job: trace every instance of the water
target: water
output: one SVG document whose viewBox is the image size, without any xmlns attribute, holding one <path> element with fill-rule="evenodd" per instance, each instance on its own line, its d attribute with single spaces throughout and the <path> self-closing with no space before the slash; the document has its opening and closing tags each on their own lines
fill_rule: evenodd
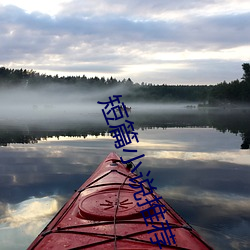
<svg viewBox="0 0 250 250">
<path fill-rule="evenodd" d="M 130 120 L 135 123 L 135 128 L 138 133 L 139 143 L 133 143 L 133 148 L 146 155 L 142 160 L 140 170 L 144 173 L 150 169 L 158 193 L 180 214 L 216 249 L 250 249 L 250 188 L 249 184 L 250 176 L 250 149 L 243 149 L 249 145 L 250 125 L 249 110 L 200 110 L 196 109 L 188 110 L 183 107 L 164 107 L 139 109 L 135 107 L 130 116 Z M 0 235 L 1 249 L 25 249 L 78 187 L 87 179 L 109 152 L 114 151 L 126 158 L 131 154 L 123 153 L 121 149 L 115 150 L 114 140 L 107 132 L 108 128 L 100 110 L 73 117 L 71 113 L 66 113 L 65 118 L 52 119 L 52 114 L 42 119 L 21 119 L 7 118 L 0 120 L 0 190 Z"/>
</svg>

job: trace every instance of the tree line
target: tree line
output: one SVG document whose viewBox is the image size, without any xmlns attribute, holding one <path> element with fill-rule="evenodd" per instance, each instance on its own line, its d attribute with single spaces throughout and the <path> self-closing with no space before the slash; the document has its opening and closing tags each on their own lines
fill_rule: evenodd
<svg viewBox="0 0 250 250">
<path fill-rule="evenodd" d="M 165 102 L 180 101 L 201 102 L 213 106 L 230 103 L 250 103 L 250 64 L 247 63 L 242 64 L 243 74 L 242 78 L 228 82 L 224 81 L 215 85 L 169 85 L 165 84 L 161 85 L 154 85 L 151 83 L 134 83 L 130 78 L 121 80 L 111 77 L 106 79 L 103 77 L 91 77 L 89 78 L 84 75 L 80 76 L 64 76 L 60 77 L 57 75 L 54 76 L 45 74 L 41 74 L 33 70 L 19 69 L 11 69 L 3 67 L 0 67 L 0 87 L 12 87 L 35 88 L 43 86 L 47 86 L 54 83 L 80 88 L 82 91 L 112 89 L 118 86 L 122 86 L 126 90 L 123 96 L 125 101 L 134 101 Z"/>
<path fill-rule="evenodd" d="M 214 104 L 218 104 L 222 102 L 227 103 L 225 102 L 238 103 L 250 103 L 250 65 L 249 63 L 245 63 L 241 65 L 244 72 L 242 77 L 241 80 L 237 79 L 228 83 L 225 81 L 221 83 L 214 86 L 211 90 L 211 92 L 209 96 L 209 103 Z"/>
</svg>

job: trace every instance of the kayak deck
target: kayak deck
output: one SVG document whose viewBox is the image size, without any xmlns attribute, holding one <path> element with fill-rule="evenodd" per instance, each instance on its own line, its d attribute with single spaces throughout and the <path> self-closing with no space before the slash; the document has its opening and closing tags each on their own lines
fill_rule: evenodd
<svg viewBox="0 0 250 250">
<path fill-rule="evenodd" d="M 120 162 L 120 157 L 115 153 L 110 153 L 104 161 L 99 166 L 89 179 L 76 191 L 72 197 L 63 207 L 32 243 L 28 249 L 101 249 L 159 249 L 160 246 L 164 249 L 212 249 L 184 219 L 173 210 L 173 208 L 154 192 L 143 197 L 143 193 L 148 192 L 149 188 L 145 183 L 143 184 L 144 192 L 138 192 L 139 182 L 144 182 L 135 174 L 131 173 L 130 169 Z M 160 227 L 167 220 L 170 226 L 176 241 L 171 240 L 171 245 L 151 243 L 155 233 L 148 233 L 156 227 Z M 153 222 L 151 216 L 153 210 L 143 215 L 143 211 L 153 208 L 156 200 L 164 212 L 164 218 L 157 216 L 157 211 Z M 138 206 L 138 200 L 145 200 L 146 197 L 148 204 Z M 162 231 L 157 231 L 156 235 L 160 237 Z M 134 178 L 134 182 L 131 182 L 130 178 Z"/>
</svg>

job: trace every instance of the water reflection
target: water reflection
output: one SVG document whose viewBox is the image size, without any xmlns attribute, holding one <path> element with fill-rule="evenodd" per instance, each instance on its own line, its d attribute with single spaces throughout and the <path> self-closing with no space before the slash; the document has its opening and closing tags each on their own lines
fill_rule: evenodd
<svg viewBox="0 0 250 250">
<path fill-rule="evenodd" d="M 142 110 L 140 107 L 135 107 L 133 112 L 130 115 L 131 121 L 135 122 L 135 129 L 168 128 L 188 128 L 193 127 L 214 128 L 221 132 L 225 133 L 227 131 L 234 134 L 240 135 L 242 139 L 239 145 L 239 148 L 244 149 L 249 149 L 250 141 L 250 109 L 240 110 L 242 109 L 232 110 L 200 110 L 196 109 L 192 110 L 186 110 L 182 108 L 177 110 L 165 109 Z M 54 137 L 60 138 L 60 136 L 82 137 L 86 137 L 89 135 L 96 135 L 94 136 L 105 135 L 109 127 L 104 122 L 102 115 L 99 113 L 88 113 L 83 116 L 81 112 L 81 115 L 76 115 L 73 120 L 48 119 L 50 120 L 28 121 L 22 120 L 18 122 L 11 120 L 0 123 L 0 145 L 5 146 L 9 145 L 11 143 L 21 143 L 25 144 L 30 143 L 37 143 L 39 140 Z"/>
<path fill-rule="evenodd" d="M 138 119 L 130 118 L 135 122 L 139 136 L 140 143 L 131 145 L 131 147 L 146 155 L 140 170 L 145 173 L 150 170 L 159 193 L 217 249 L 250 249 L 250 197 L 250 188 L 249 184 L 250 172 L 249 164 L 250 160 L 249 150 L 239 150 L 243 138 L 240 133 L 246 133 L 249 127 L 246 118 L 244 127 L 240 120 L 235 120 L 234 125 L 231 124 L 235 117 L 228 118 L 216 116 L 212 117 L 202 113 L 198 115 L 190 113 L 184 117 L 181 113 L 175 114 L 168 113 L 163 116 L 158 115 L 146 118 L 147 114 L 138 114 Z M 30 126 L 26 132 L 12 128 L 8 130 L 1 130 L 1 135 L 5 135 L 7 147 L 0 147 L 0 235 L 1 249 L 25 249 L 55 213 L 72 194 L 91 174 L 110 151 L 114 151 L 114 141 L 107 131 L 107 126 L 96 123 L 92 126 L 80 123 L 60 124 L 56 127 L 52 122 L 47 128 L 35 127 Z M 12 138 L 21 138 L 25 133 L 37 141 L 33 144 L 19 144 Z M 116 152 L 125 157 L 131 157 L 130 153 L 123 153 L 121 149 Z M 228 121 L 219 125 L 219 120 Z"/>
<path fill-rule="evenodd" d="M 45 217 L 49 216 L 57 212 L 59 208 L 58 203 L 55 197 L 51 196 L 52 197 L 35 198 L 31 198 L 27 200 L 21 202 L 17 204 L 8 204 L 5 208 L 5 214 L 4 218 L 0 220 L 1 224 L 7 225 L 7 224 L 12 228 L 20 227 L 21 226 L 28 223 L 30 224 L 30 221 L 36 222 L 35 221 L 41 222 L 42 218 Z M 31 233 L 30 228 L 26 228 L 25 232 L 30 234 Z"/>
<path fill-rule="evenodd" d="M 3 205 L 4 207 L 2 216 L 0 218 L 0 235 L 1 249 L 22 249 L 30 244 L 30 239 L 36 237 L 38 230 L 42 230 L 46 224 L 48 220 L 52 218 L 62 205 L 60 201 L 61 197 L 51 196 L 52 197 L 34 198 L 34 197 L 16 204 L 12 204 L 8 203 Z"/>
</svg>

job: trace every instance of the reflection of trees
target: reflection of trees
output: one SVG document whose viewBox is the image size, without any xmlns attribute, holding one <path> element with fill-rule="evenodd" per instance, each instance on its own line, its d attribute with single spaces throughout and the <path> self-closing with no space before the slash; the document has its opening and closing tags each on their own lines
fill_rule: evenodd
<svg viewBox="0 0 250 250">
<path fill-rule="evenodd" d="M 33 144 L 38 142 L 38 140 L 35 136 L 31 135 L 26 135 L 21 131 L 9 131 L 6 133 L 7 132 L 1 133 L 0 131 L 0 146 L 6 146 L 11 143 L 29 144 Z"/>
<path fill-rule="evenodd" d="M 19 143 L 23 144 L 36 143 L 42 139 L 47 140 L 45 139 L 56 137 L 59 139 L 60 136 L 77 137 L 82 137 L 86 138 L 89 135 L 96 135 L 94 136 L 104 135 L 107 130 L 107 126 L 90 125 L 78 124 L 77 126 L 74 124 L 68 124 L 68 126 L 61 125 L 61 129 L 59 124 L 55 124 L 53 127 L 51 123 L 47 129 L 42 129 L 37 126 L 30 126 L 27 133 L 27 128 L 18 127 L 9 129 L 7 125 L 5 126 L 0 126 L 0 146 L 6 146 L 12 143 Z"/>
<path fill-rule="evenodd" d="M 241 145 L 241 149 L 249 149 L 250 145 L 250 132 L 249 132 L 247 133 L 246 133 L 242 135 L 243 143 Z"/>
<path fill-rule="evenodd" d="M 181 127 L 209 127 L 214 128 L 224 133 L 224 132 L 228 131 L 235 134 L 240 134 L 243 141 L 241 147 L 243 149 L 248 149 L 250 144 L 250 110 L 226 110 L 188 110 L 190 111 L 174 112 L 169 111 L 149 112 L 135 112 L 130 114 L 129 120 L 134 122 L 135 129 L 143 129 Z M 83 124 L 82 123 L 65 125 L 61 124 L 51 124 L 44 129 L 39 128 L 39 126 L 30 126 L 27 133 L 27 125 L 25 129 L 19 127 L 10 129 L 8 126 L 0 126 L 0 146 L 6 146 L 11 143 L 36 143 L 40 140 L 55 137 L 59 138 L 59 136 L 80 137 L 85 137 L 88 135 L 96 135 L 94 136 L 104 135 L 108 128 L 104 120 L 102 124 L 93 123 Z"/>
<path fill-rule="evenodd" d="M 134 120 L 135 124 L 141 128 L 150 127 L 159 127 L 163 128 L 174 127 L 207 127 L 214 128 L 224 133 L 227 131 L 236 134 L 240 134 L 244 143 L 241 146 L 242 149 L 248 149 L 250 145 L 250 109 L 234 110 L 227 110 L 221 109 L 213 110 L 205 109 L 203 110 L 196 110 L 184 112 L 175 113 L 169 112 L 164 112 L 156 114 L 140 114 L 135 116 Z"/>
</svg>

